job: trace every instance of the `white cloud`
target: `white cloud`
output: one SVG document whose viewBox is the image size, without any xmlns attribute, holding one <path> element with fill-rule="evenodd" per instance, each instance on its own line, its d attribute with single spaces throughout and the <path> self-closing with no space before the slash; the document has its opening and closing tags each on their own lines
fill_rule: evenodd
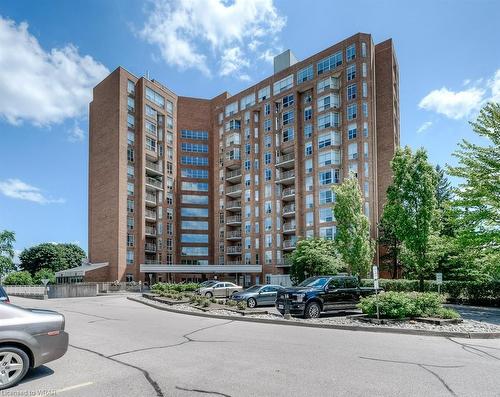
<svg viewBox="0 0 500 397">
<path fill-rule="evenodd" d="M 81 142 L 85 139 L 85 134 L 84 130 L 80 127 L 77 121 L 75 121 L 73 127 L 70 129 L 68 139 L 71 142 Z"/>
<path fill-rule="evenodd" d="M 15 125 L 26 121 L 38 126 L 59 123 L 65 119 L 79 116 L 85 113 L 92 96 L 92 87 L 104 78 L 109 72 L 107 68 L 88 55 L 82 56 L 78 53 L 78 49 L 70 44 L 62 48 L 55 48 L 45 51 L 34 36 L 29 33 L 26 21 L 16 25 L 15 21 L 0 18 L 0 115 L 10 123 Z"/>
<path fill-rule="evenodd" d="M 485 82 L 484 79 L 476 80 L 471 87 L 460 91 L 454 91 L 444 87 L 432 91 L 421 100 L 419 104 L 420 108 L 438 113 L 452 119 L 459 119 L 466 118 L 475 113 L 488 101 L 500 101 L 500 68 L 492 78 Z M 470 85 L 470 80 L 465 80 L 463 84 Z"/>
<path fill-rule="evenodd" d="M 8 179 L 4 181 L 0 181 L 0 192 L 6 196 L 11 198 L 29 201 L 41 204 L 59 203 L 63 203 L 66 201 L 60 198 L 58 199 L 54 199 L 46 197 L 39 188 L 35 187 L 24 182 L 18 179 Z"/>
<path fill-rule="evenodd" d="M 430 121 L 426 121 L 417 129 L 417 133 L 422 133 L 424 132 L 431 127 L 433 123 Z"/>
<path fill-rule="evenodd" d="M 236 0 L 231 3 L 224 0 L 154 0 L 154 5 L 148 14 L 148 18 L 139 35 L 148 42 L 158 46 L 162 57 L 168 64 L 182 69 L 195 68 L 209 77 L 212 73 L 208 62 L 213 59 L 218 59 L 219 69 L 218 74 L 222 76 L 235 75 L 250 67 L 253 57 L 245 51 L 272 51 L 276 46 L 276 36 L 286 24 L 286 18 L 279 15 L 272 0 Z M 237 51 L 238 59 L 234 59 Z"/>
</svg>

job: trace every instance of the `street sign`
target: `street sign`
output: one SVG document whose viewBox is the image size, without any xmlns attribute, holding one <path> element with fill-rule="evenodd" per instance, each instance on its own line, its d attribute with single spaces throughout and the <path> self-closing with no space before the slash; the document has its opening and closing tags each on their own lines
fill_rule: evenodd
<svg viewBox="0 0 500 397">
<path fill-rule="evenodd" d="M 372 269 L 373 274 L 373 278 L 374 280 L 378 280 L 379 279 L 378 266 L 373 266 Z"/>
<path fill-rule="evenodd" d="M 441 284 L 443 283 L 443 277 L 442 273 L 437 273 L 435 274 L 436 278 L 436 284 L 440 285 Z"/>
</svg>

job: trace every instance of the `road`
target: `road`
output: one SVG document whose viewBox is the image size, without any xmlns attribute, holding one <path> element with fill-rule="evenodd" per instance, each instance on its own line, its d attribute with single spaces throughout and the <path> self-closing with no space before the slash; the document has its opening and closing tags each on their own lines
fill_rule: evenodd
<svg viewBox="0 0 500 397">
<path fill-rule="evenodd" d="M 62 312 L 66 317 L 66 328 L 70 335 L 70 348 L 63 358 L 32 371 L 22 383 L 0 395 L 39 395 L 106 397 L 119 396 L 294 396 L 500 396 L 500 340 L 476 340 L 346 331 L 251 323 L 204 318 L 165 312 L 128 300 L 124 295 L 89 298 L 58 299 L 41 301 L 12 297 L 13 303 L 27 307 L 49 308 Z"/>
</svg>

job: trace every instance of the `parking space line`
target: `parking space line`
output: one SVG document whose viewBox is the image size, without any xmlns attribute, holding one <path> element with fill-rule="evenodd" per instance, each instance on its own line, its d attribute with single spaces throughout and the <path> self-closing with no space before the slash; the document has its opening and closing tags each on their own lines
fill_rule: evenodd
<svg viewBox="0 0 500 397">
<path fill-rule="evenodd" d="M 87 382 L 79 384 L 56 390 L 55 391 L 54 395 L 56 395 L 59 393 L 60 393 L 73 390 L 79 388 L 89 386 L 93 384 L 93 382 Z M 36 395 L 33 396 L 35 397 L 44 397 L 47 395 L 38 394 Z"/>
</svg>

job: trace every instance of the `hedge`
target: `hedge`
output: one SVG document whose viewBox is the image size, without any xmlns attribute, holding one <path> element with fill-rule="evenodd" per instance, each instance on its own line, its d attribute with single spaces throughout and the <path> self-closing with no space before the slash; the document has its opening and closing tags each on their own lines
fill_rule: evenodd
<svg viewBox="0 0 500 397">
<path fill-rule="evenodd" d="M 440 288 L 441 292 L 447 295 L 450 301 L 466 301 L 469 303 L 488 304 L 500 306 L 500 280 L 480 281 L 450 281 L 444 281 Z M 387 291 L 406 292 L 419 291 L 419 280 L 395 279 L 380 279 L 379 282 L 380 287 Z M 438 286 L 434 280 L 424 280 L 424 292 L 438 292 Z M 361 286 L 373 286 L 373 280 L 369 279 L 362 279 Z"/>
<path fill-rule="evenodd" d="M 157 283 L 152 286 L 151 290 L 162 291 L 168 291 L 183 292 L 194 291 L 198 289 L 200 284 L 196 283 L 177 283 L 179 284 L 173 283 Z"/>
</svg>

